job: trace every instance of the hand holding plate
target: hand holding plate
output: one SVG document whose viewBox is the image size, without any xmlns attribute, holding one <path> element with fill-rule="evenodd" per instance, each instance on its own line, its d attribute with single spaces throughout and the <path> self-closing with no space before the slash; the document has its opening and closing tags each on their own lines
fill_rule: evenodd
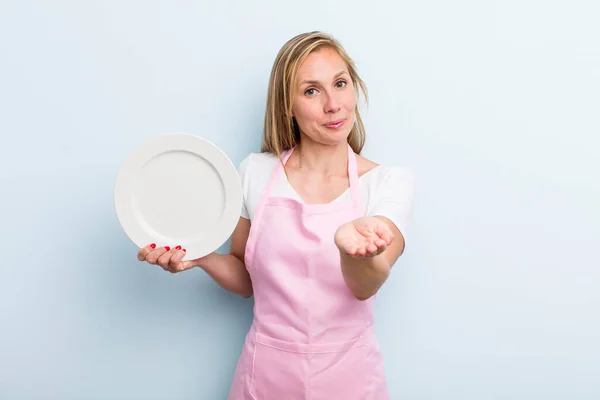
<svg viewBox="0 0 600 400">
<path fill-rule="evenodd" d="M 186 249 L 181 248 L 181 246 L 177 246 L 173 248 L 169 246 L 158 247 L 154 244 L 150 244 L 140 249 L 137 256 L 139 261 L 145 261 L 154 265 L 159 265 L 166 271 L 173 273 L 175 273 L 187 270 L 197 265 L 198 260 L 191 260 L 181 261 L 186 253 Z"/>
</svg>

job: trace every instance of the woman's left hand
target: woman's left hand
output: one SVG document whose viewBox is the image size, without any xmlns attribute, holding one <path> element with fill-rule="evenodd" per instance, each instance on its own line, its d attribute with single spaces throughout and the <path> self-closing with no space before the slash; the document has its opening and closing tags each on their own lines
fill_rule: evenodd
<svg viewBox="0 0 600 400">
<path fill-rule="evenodd" d="M 341 253 L 353 257 L 361 258 L 364 257 L 372 257 L 381 254 L 393 240 L 393 234 L 388 225 L 382 220 L 376 217 L 362 217 L 342 225 L 338 228 L 334 236 L 334 241 Z"/>
</svg>

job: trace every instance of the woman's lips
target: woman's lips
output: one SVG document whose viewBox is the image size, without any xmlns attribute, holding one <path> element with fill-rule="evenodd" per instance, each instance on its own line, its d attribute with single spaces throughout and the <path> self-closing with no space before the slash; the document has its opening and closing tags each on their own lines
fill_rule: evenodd
<svg viewBox="0 0 600 400">
<path fill-rule="evenodd" d="M 345 121 L 346 120 L 336 120 L 338 121 L 333 121 L 324 125 L 326 128 L 331 129 L 337 129 L 341 128 L 344 125 Z"/>
</svg>

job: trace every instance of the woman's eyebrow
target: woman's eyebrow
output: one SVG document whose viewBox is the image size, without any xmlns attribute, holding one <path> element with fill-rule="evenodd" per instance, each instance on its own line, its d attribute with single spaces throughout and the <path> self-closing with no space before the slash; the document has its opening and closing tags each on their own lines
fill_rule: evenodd
<svg viewBox="0 0 600 400">
<path fill-rule="evenodd" d="M 304 80 L 299 84 L 318 84 L 319 82 L 315 80 Z M 334 76 L 334 80 L 347 73 L 346 71 L 341 71 Z"/>
</svg>

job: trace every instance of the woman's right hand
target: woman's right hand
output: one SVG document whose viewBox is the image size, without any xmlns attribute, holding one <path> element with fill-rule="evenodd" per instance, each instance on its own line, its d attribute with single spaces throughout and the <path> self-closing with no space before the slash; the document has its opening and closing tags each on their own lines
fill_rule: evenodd
<svg viewBox="0 0 600 400">
<path fill-rule="evenodd" d="M 187 251 L 180 246 L 172 248 L 168 246 L 158 247 L 153 243 L 140 249 L 137 256 L 139 261 L 145 261 L 151 264 L 161 266 L 166 271 L 173 273 L 184 271 L 197 266 L 199 260 L 191 260 L 181 261 Z"/>
</svg>

